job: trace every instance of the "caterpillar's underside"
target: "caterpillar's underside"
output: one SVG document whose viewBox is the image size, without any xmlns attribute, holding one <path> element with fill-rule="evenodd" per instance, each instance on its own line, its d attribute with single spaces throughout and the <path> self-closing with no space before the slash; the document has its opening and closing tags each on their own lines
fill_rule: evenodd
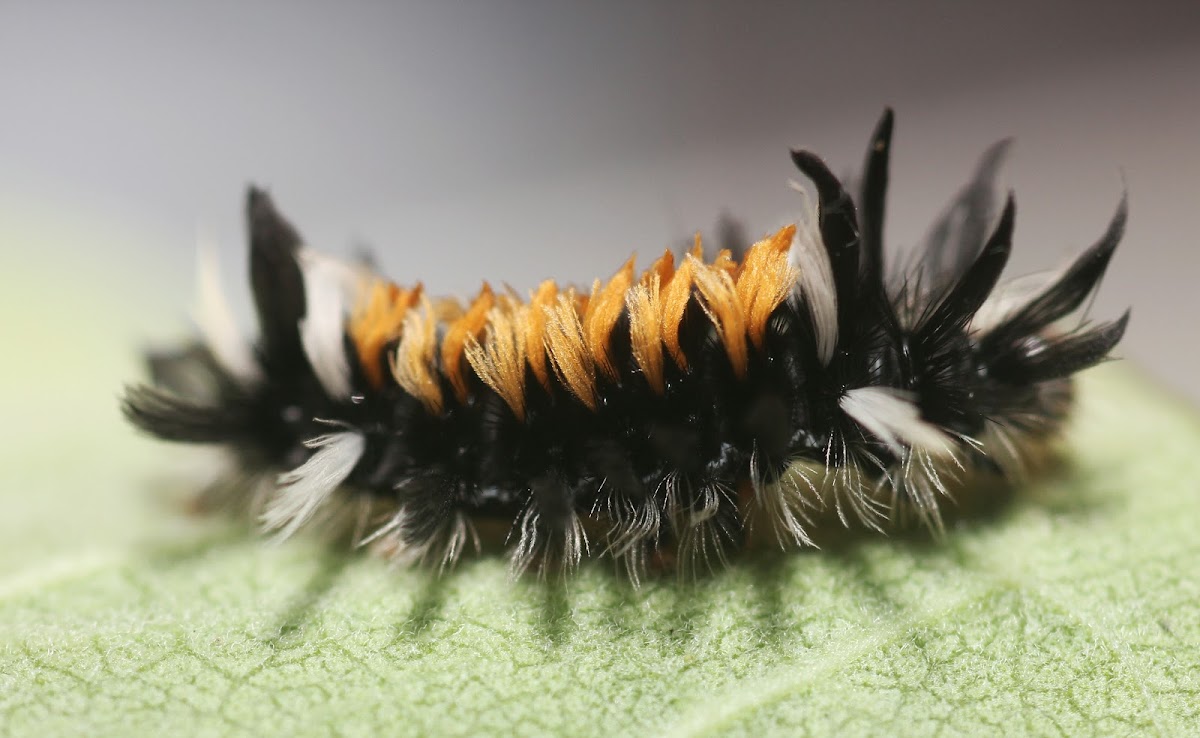
<svg viewBox="0 0 1200 738">
<path fill-rule="evenodd" d="M 468 304 L 429 297 L 419 284 L 403 288 L 359 265 L 343 263 L 310 251 L 259 189 L 249 192 L 250 274 L 259 327 L 257 341 L 245 341 L 224 305 L 211 263 L 201 269 L 201 342 L 150 359 L 155 383 L 128 389 L 123 408 L 133 424 L 165 440 L 221 445 L 235 458 L 236 473 L 225 495 L 256 511 L 266 528 L 286 536 L 315 521 L 352 527 L 355 537 L 397 559 L 451 564 L 487 530 L 500 530 L 517 571 L 607 554 L 624 562 L 635 577 L 652 557 L 706 566 L 755 537 L 808 546 L 813 527 L 840 520 L 881 530 L 907 517 L 940 529 L 942 505 L 980 474 L 1014 479 L 1059 430 L 1071 403 L 1070 376 L 1104 359 L 1123 335 L 1128 317 L 1094 325 L 1081 316 L 1123 233 L 1124 203 L 1099 241 L 1063 270 L 997 284 L 1011 248 L 1015 208 L 1010 195 L 994 225 L 992 180 L 1003 146 L 994 147 L 938 225 L 913 269 L 888 277 L 882 231 L 892 119 L 888 111 L 873 134 L 859 190 L 853 197 L 817 156 L 796 150 L 792 160 L 815 186 L 819 201 L 801 219 L 736 254 L 724 249 L 707 259 L 700 245 L 678 258 L 669 251 L 640 272 L 631 259 L 608 280 L 580 290 L 545 281 L 527 296 L 485 286 Z"/>
</svg>

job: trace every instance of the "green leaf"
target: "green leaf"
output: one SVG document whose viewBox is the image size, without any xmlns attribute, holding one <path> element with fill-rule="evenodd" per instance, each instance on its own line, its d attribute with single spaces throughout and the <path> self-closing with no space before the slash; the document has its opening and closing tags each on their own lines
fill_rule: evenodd
<svg viewBox="0 0 1200 738">
<path fill-rule="evenodd" d="M 1069 441 L 1070 468 L 1029 487 L 996 515 L 959 524 L 940 542 L 862 537 L 822 550 L 747 562 L 698 585 L 656 581 L 636 592 L 602 566 L 590 566 L 564 587 L 509 581 L 499 560 L 472 561 L 444 579 L 333 551 L 314 539 L 269 546 L 240 527 L 181 514 L 179 479 L 208 460 L 135 437 L 116 416 L 115 395 L 122 380 L 137 376 L 125 327 L 138 323 L 128 309 L 81 309 L 96 292 L 74 292 L 68 308 L 50 309 L 42 289 L 58 274 L 11 274 L 3 312 L 46 308 L 7 359 L 0 557 L 0 725 L 12 735 L 470 735 L 493 734 L 631 735 L 1032 734 L 1185 734 L 1200 724 L 1199 494 L 1200 426 L 1190 406 L 1165 395 L 1127 368 L 1108 366 L 1086 375 Z"/>
</svg>

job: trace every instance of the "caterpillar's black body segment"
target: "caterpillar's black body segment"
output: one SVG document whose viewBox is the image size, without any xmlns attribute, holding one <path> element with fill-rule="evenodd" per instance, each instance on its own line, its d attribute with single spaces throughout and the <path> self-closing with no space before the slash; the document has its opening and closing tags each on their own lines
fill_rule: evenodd
<svg viewBox="0 0 1200 738">
<path fill-rule="evenodd" d="M 872 136 L 857 197 L 813 153 L 792 151 L 793 163 L 817 186 L 817 207 L 798 222 L 750 246 L 732 224 L 724 226 L 726 250 L 706 255 L 700 244 L 680 258 L 668 252 L 638 275 L 631 260 L 608 281 L 583 292 L 545 281 L 525 299 L 485 287 L 469 304 L 429 299 L 420 287 L 401 288 L 360 265 L 341 263 L 310 251 L 262 190 L 249 192 L 250 274 L 260 336 L 248 343 L 214 311 L 202 321 L 204 342 L 150 359 L 154 384 L 129 389 L 123 404 L 131 423 L 165 440 L 229 445 L 243 473 L 265 485 L 265 526 L 287 534 L 311 520 L 352 521 L 358 536 L 395 557 L 450 563 L 492 529 L 500 529 L 518 570 L 550 561 L 569 564 L 588 554 L 612 554 L 636 573 L 652 558 L 710 565 L 753 536 L 804 545 L 823 508 L 879 529 L 908 512 L 936 529 L 941 502 L 973 472 L 1014 474 L 1057 432 L 1070 405 L 1070 375 L 1105 359 L 1124 333 L 1129 313 L 1110 323 L 1066 322 L 1098 286 L 1124 228 L 1124 203 L 1104 237 L 1062 273 L 1001 284 L 1013 242 L 1016 209 L 1011 195 L 995 219 L 992 181 L 1007 144 L 990 149 L 974 178 L 932 231 L 916 273 L 888 275 L 883 226 L 894 120 L 889 109 Z"/>
</svg>

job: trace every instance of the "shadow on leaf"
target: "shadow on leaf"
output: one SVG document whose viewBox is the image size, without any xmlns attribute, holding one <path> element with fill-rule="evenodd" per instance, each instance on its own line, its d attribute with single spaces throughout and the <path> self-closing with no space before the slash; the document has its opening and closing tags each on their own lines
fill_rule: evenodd
<svg viewBox="0 0 1200 738">
<path fill-rule="evenodd" d="M 1094 483 L 1074 484 L 1085 472 L 1063 462 L 1044 469 L 1038 483 L 1020 491 L 1003 484 L 975 487 L 963 503 L 945 506 L 945 531 L 937 535 L 915 525 L 888 532 L 887 539 L 861 525 L 844 527 L 834 519 L 823 519 L 814 538 L 820 550 L 783 551 L 760 541 L 742 554 L 731 556 L 729 569 L 679 576 L 662 568 L 650 574 L 637 587 L 617 568 L 590 561 L 573 581 L 553 576 L 543 579 L 528 577 L 514 585 L 518 600 L 527 604 L 534 629 L 555 649 L 569 643 L 578 629 L 597 625 L 613 639 L 640 638 L 659 642 L 664 654 L 684 655 L 698 642 L 720 602 L 731 591 L 744 593 L 754 640 L 769 648 L 782 649 L 799 635 L 801 613 L 789 608 L 792 587 L 804 585 L 809 557 L 818 557 L 826 568 L 833 566 L 838 585 L 857 590 L 866 608 L 881 614 L 903 614 L 904 605 L 890 595 L 893 582 L 876 572 L 875 557 L 866 552 L 881 545 L 899 547 L 921 560 L 935 555 L 943 566 L 969 566 L 969 562 L 953 559 L 952 537 L 1008 519 L 1025 504 L 1046 507 L 1056 515 L 1084 515 L 1113 501 L 1099 495 L 1079 496 L 1078 489 Z M 360 557 L 347 545 L 338 543 L 322 549 L 315 570 L 277 617 L 277 624 L 263 641 L 272 647 L 304 630 L 352 561 Z M 395 629 L 397 642 L 425 641 L 435 625 L 444 622 L 457 571 L 424 573 L 407 614 Z M 220 547 L 253 542 L 246 525 L 227 524 L 194 540 L 147 546 L 146 558 L 154 568 L 176 568 L 202 559 Z M 590 587 L 589 596 L 600 595 L 599 622 L 584 624 L 577 619 L 573 594 Z M 499 557 L 486 552 L 480 562 Z"/>
</svg>

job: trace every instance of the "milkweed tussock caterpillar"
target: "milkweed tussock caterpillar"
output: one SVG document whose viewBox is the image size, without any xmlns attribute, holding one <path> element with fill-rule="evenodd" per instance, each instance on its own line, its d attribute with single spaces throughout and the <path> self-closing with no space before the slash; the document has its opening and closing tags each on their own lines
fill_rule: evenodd
<svg viewBox="0 0 1200 738">
<path fill-rule="evenodd" d="M 882 531 L 911 518 L 936 531 L 951 493 L 970 494 L 973 476 L 1017 477 L 1059 431 L 1071 405 L 1071 375 L 1104 360 L 1123 335 L 1129 313 L 1112 322 L 1090 323 L 1080 313 L 1104 274 L 1125 226 L 1124 201 L 1103 236 L 1064 269 L 999 284 L 1011 248 L 1015 210 L 1011 194 L 995 220 L 992 180 L 1004 146 L 994 147 L 937 225 L 914 265 L 900 274 L 886 270 L 883 225 L 893 118 L 886 111 L 870 143 L 860 187 L 853 197 L 817 155 L 792 151 L 793 162 L 816 188 L 804 217 L 736 254 L 726 249 L 706 258 L 700 241 L 679 257 L 669 251 L 639 271 L 631 258 L 610 278 L 581 289 L 544 281 L 526 296 L 485 286 L 468 302 L 432 298 L 419 283 L 402 287 L 360 265 L 337 262 L 308 248 L 262 190 L 249 191 L 250 279 L 258 321 L 258 339 L 246 341 L 223 301 L 211 261 L 200 265 L 200 340 L 172 354 L 151 357 L 152 384 L 128 388 L 122 407 L 132 424 L 164 440 L 220 445 L 234 458 L 234 480 L 224 494 L 254 512 L 267 530 L 286 537 L 307 526 L 349 527 L 356 540 L 400 561 L 449 566 L 496 529 L 506 542 L 514 572 L 574 567 L 584 556 L 606 555 L 622 562 L 636 581 L 649 561 L 675 560 L 684 568 L 712 566 L 754 537 L 786 546 L 811 546 L 810 529 L 840 521 Z"/>
</svg>

